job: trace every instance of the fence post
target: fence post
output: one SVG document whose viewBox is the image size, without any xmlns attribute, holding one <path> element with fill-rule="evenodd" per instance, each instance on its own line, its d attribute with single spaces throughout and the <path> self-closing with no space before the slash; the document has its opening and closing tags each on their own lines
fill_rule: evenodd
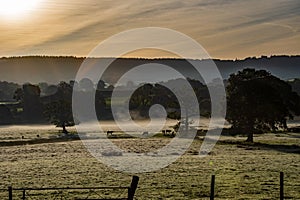
<svg viewBox="0 0 300 200">
<path fill-rule="evenodd" d="M 284 173 L 282 172 L 280 172 L 280 200 L 283 200 L 284 198 Z"/>
<path fill-rule="evenodd" d="M 26 193 L 25 188 L 22 192 L 22 200 L 26 200 Z"/>
<path fill-rule="evenodd" d="M 212 175 L 211 180 L 211 189 L 210 196 L 210 200 L 214 200 L 214 194 L 215 180 L 215 175 Z"/>
<path fill-rule="evenodd" d="M 137 188 L 139 180 L 139 177 L 138 176 L 134 176 L 133 175 L 132 180 L 130 187 L 128 189 L 128 200 L 133 200 L 134 198 L 135 192 Z"/>
<path fill-rule="evenodd" d="M 9 186 L 8 189 L 8 196 L 9 200 L 12 200 L 13 196 L 12 198 L 12 186 Z"/>
</svg>

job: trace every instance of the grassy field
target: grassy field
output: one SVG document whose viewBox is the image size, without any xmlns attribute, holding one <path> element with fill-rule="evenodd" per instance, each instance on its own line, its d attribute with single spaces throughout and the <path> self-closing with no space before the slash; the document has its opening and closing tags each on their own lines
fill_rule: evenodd
<svg viewBox="0 0 300 200">
<path fill-rule="evenodd" d="M 187 152 L 175 162 L 167 167 L 156 172 L 137 174 L 140 178 L 139 186 L 136 192 L 136 199 L 209 199 L 210 183 L 211 174 L 216 174 L 216 199 L 279 199 L 279 172 L 283 171 L 285 175 L 285 193 L 286 199 L 300 199 L 300 134 L 273 134 L 257 135 L 254 139 L 256 143 L 252 145 L 244 144 L 245 137 L 231 137 L 223 136 L 214 148 L 212 153 L 203 159 L 197 154 L 202 142 L 202 138 L 195 140 Z M 90 187 L 105 186 L 129 186 L 132 174 L 128 174 L 116 171 L 101 163 L 86 150 L 80 140 L 70 141 L 50 141 L 40 144 L 0 146 L 0 188 L 6 189 L 10 184 L 14 187 Z M 147 139 L 113 139 L 113 142 L 125 150 L 135 152 L 145 152 L 159 147 L 169 142 L 171 138 L 154 137 Z M 4 128 L 2 132 L 1 141 L 17 140 L 25 133 L 27 140 L 33 140 L 38 133 L 39 138 L 49 138 L 56 131 L 49 128 L 14 128 L 14 129 Z M 126 196 L 126 190 L 92 191 L 81 192 L 71 191 L 67 195 L 69 200 L 79 196 L 109 197 Z M 57 191 L 49 191 L 46 196 L 42 191 L 28 192 L 35 199 L 46 199 L 50 196 L 57 195 Z M 3 190 L 0 194 L 0 199 L 7 199 L 7 193 Z M 21 199 L 21 193 L 15 193 L 17 199 Z M 4 132 L 9 130 L 14 132 Z"/>
</svg>

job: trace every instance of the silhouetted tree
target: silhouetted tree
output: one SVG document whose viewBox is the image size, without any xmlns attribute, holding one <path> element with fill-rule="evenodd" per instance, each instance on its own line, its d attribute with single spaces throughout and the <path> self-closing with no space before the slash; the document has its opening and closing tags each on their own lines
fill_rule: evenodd
<svg viewBox="0 0 300 200">
<path fill-rule="evenodd" d="M 19 101 L 23 108 L 23 120 L 30 123 L 35 122 L 33 123 L 39 122 L 43 122 L 44 120 L 42 114 L 42 105 L 40 99 L 41 90 L 40 90 L 39 86 L 26 83 L 28 84 L 24 84 L 22 88 L 20 88 L 16 89 L 14 94 L 13 97 L 15 100 Z"/>
<path fill-rule="evenodd" d="M 80 90 L 88 92 L 88 91 L 92 91 L 94 88 L 94 84 L 91 80 L 87 78 L 82 78 L 84 79 L 80 80 L 79 85 Z"/>
<path fill-rule="evenodd" d="M 41 91 L 41 96 L 45 96 L 45 94 L 46 96 L 45 91 L 48 87 L 48 83 L 44 82 L 40 82 L 38 85 Z"/>
<path fill-rule="evenodd" d="M 58 90 L 56 85 L 49 85 L 44 91 L 44 96 L 50 96 L 56 94 Z"/>
<path fill-rule="evenodd" d="M 149 109 L 154 103 L 154 97 L 155 95 L 154 90 L 154 86 L 151 84 L 147 83 L 142 85 L 137 89 L 134 92 L 130 99 L 129 104 L 130 110 L 138 110 L 141 117 L 145 117 L 148 118 L 149 116 L 149 112 L 148 114 Z"/>
<path fill-rule="evenodd" d="M 188 136 L 189 130 L 189 126 L 194 122 L 191 119 L 192 116 L 200 117 L 196 115 L 202 114 L 197 111 L 201 110 L 199 108 L 199 102 L 203 100 L 204 99 L 209 98 L 209 95 L 207 87 L 202 84 L 199 80 L 189 79 L 189 77 L 186 81 L 185 79 L 179 79 L 171 80 L 165 83 L 166 86 L 167 84 L 173 93 L 174 91 L 177 97 L 178 104 L 178 108 L 179 110 L 180 108 L 183 113 L 179 113 L 179 117 L 180 115 L 184 116 L 184 118 L 181 124 L 184 128 L 184 131 L 182 132 L 182 136 Z"/>
<path fill-rule="evenodd" d="M 66 128 L 66 127 L 75 125 L 72 112 L 72 86 L 69 84 L 65 82 L 61 82 L 57 87 L 57 91 L 55 94 L 55 98 L 53 98 L 57 100 L 49 102 L 45 106 L 45 111 L 44 113 L 47 119 L 52 123 L 58 127 L 62 127 L 63 129 L 63 133 L 67 134 L 68 132 Z"/>
<path fill-rule="evenodd" d="M 108 116 L 108 114 L 105 109 L 106 107 L 106 98 L 108 94 L 109 98 L 111 97 L 111 94 L 106 91 L 105 84 L 105 82 L 101 80 L 100 80 L 97 85 L 97 89 L 95 95 L 95 105 L 97 116 L 99 120 L 106 118 L 103 116 Z"/>
<path fill-rule="evenodd" d="M 68 132 L 66 128 L 66 127 L 75 125 L 75 123 L 73 119 L 71 104 L 70 102 L 63 100 L 58 100 L 60 101 L 51 102 L 46 105 L 45 114 L 47 118 L 50 122 L 58 127 L 62 127 L 63 131 L 63 133 L 67 134 Z"/>
<path fill-rule="evenodd" d="M 294 115 L 299 115 L 299 96 L 294 92 L 292 92 L 291 86 L 287 83 L 272 75 L 268 72 L 264 70 L 244 69 L 244 70 L 230 76 L 227 88 L 227 120 L 232 124 L 232 128 L 245 132 L 248 135 L 247 142 L 253 142 L 253 133 L 257 131 L 262 131 L 277 130 L 278 128 L 287 129 L 286 121 L 288 117 L 292 119 Z"/>
<path fill-rule="evenodd" d="M 13 96 L 16 89 L 20 87 L 18 84 L 10 82 L 4 81 L 0 81 L 0 101 L 11 101 L 13 100 Z"/>
<path fill-rule="evenodd" d="M 13 122 L 13 117 L 11 112 L 9 108 L 5 105 L 0 105 L 0 125 L 5 124 L 9 124 Z"/>
<path fill-rule="evenodd" d="M 99 81 L 97 85 L 97 90 L 102 91 L 105 89 L 105 82 L 103 80 L 99 80 Z"/>
<path fill-rule="evenodd" d="M 23 101 L 24 97 L 24 93 L 22 88 L 17 88 L 14 93 L 13 98 L 14 99 L 18 101 Z"/>
</svg>

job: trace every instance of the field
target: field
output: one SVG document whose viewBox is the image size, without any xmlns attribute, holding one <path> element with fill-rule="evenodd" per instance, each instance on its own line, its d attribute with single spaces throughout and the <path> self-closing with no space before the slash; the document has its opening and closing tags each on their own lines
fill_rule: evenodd
<svg viewBox="0 0 300 200">
<path fill-rule="evenodd" d="M 175 162 L 163 169 L 153 172 L 137 174 L 140 178 L 139 186 L 136 192 L 136 199 L 209 199 L 211 174 L 215 174 L 216 180 L 215 199 L 279 199 L 279 172 L 283 171 L 285 175 L 285 193 L 286 199 L 300 199 L 300 134 L 293 133 L 281 134 L 273 134 L 255 135 L 255 144 L 251 145 L 244 143 L 245 137 L 238 136 L 234 137 L 228 136 L 222 136 L 218 143 L 210 154 L 203 158 L 197 155 L 204 137 L 197 138 L 187 152 Z M 10 185 L 16 188 L 21 187 L 71 187 L 82 186 L 86 187 L 109 186 L 129 186 L 132 174 L 119 172 L 101 163 L 88 152 L 80 140 L 61 141 L 57 139 L 52 139 L 47 142 L 22 145 L 15 143 L 6 146 L 1 143 L 0 152 L 0 188 L 6 189 Z M 47 140 L 57 134 L 55 128 L 51 126 L 15 126 L 13 127 L 2 127 L 1 132 L 1 141 L 19 141 L 22 135 L 24 140 L 32 141 L 38 137 Z M 168 143 L 172 139 L 167 137 L 154 137 L 147 139 L 135 138 L 111 139 L 124 150 L 134 152 L 147 152 Z M 94 192 L 89 191 L 80 193 L 73 191 L 67 194 L 69 200 L 75 197 L 91 195 L 106 197 L 126 196 L 126 190 L 106 190 Z M 38 196 L 33 199 L 47 199 L 51 195 L 57 195 L 56 191 L 51 191 L 46 194 L 41 191 L 29 191 L 29 195 L 33 196 L 43 194 L 43 196 Z M 0 199 L 7 199 L 7 191 L 1 191 Z M 21 199 L 21 193 L 15 192 L 16 199 Z"/>
</svg>

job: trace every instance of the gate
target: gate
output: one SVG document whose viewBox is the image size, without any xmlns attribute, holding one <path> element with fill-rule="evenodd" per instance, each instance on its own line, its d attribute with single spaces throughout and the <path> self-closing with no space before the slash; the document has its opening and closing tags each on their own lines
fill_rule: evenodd
<svg viewBox="0 0 300 200">
<path fill-rule="evenodd" d="M 120 187 L 116 186 L 100 187 L 72 187 L 50 188 L 52 187 L 46 188 L 14 188 L 11 186 L 8 187 L 8 199 L 11 200 L 16 199 L 14 198 L 25 200 L 45 199 L 54 200 L 58 199 L 62 200 L 64 199 L 87 200 L 133 200 L 134 198 L 135 192 L 137 188 L 139 180 L 139 176 L 133 176 L 131 183 L 129 187 Z M 106 191 L 106 195 L 113 190 L 127 190 L 127 197 L 117 197 L 113 198 L 103 197 L 103 190 Z M 16 197 L 16 193 L 20 194 Z M 82 194 L 75 194 L 79 192 Z M 46 198 L 47 193 L 49 197 Z M 82 192 L 86 192 L 83 195 Z M 73 195 L 75 197 L 69 197 Z M 22 198 L 17 198 L 18 196 Z M 101 192 L 102 190 L 102 193 L 98 193 Z M 82 196 L 87 195 L 84 197 Z M 49 195 L 50 192 L 50 197 Z"/>
</svg>

